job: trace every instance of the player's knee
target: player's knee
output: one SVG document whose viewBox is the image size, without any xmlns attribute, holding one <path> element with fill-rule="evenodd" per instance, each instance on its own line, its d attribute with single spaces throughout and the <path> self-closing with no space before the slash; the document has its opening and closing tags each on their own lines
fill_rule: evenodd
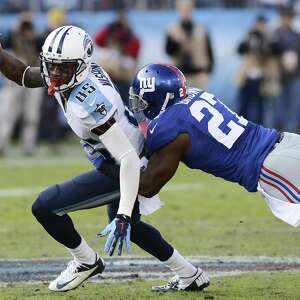
<svg viewBox="0 0 300 300">
<path fill-rule="evenodd" d="M 39 220 L 47 213 L 47 209 L 46 208 L 43 204 L 41 200 L 40 194 L 39 196 L 33 204 L 32 207 L 32 213 L 37 220 Z"/>
<path fill-rule="evenodd" d="M 51 186 L 53 187 L 48 188 L 40 193 L 36 200 L 35 201 L 32 206 L 32 214 L 34 215 L 37 220 L 39 220 L 51 213 L 50 205 L 48 205 L 51 200 L 57 195 L 57 187 L 55 186 Z"/>
</svg>

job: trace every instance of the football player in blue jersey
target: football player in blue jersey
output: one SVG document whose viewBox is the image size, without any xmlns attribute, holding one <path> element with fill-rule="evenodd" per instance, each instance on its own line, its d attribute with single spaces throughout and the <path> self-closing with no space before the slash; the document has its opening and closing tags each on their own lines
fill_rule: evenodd
<svg viewBox="0 0 300 300">
<path fill-rule="evenodd" d="M 238 183 L 250 192 L 260 191 L 276 216 L 294 227 L 300 225 L 300 212 L 299 208 L 300 196 L 300 136 L 294 133 L 282 132 L 255 124 L 234 113 L 215 96 L 201 89 L 187 87 L 185 77 L 179 69 L 171 65 L 163 64 L 149 64 L 139 70 L 134 78 L 130 92 L 130 107 L 133 112 L 144 112 L 145 116 L 150 119 L 146 142 L 150 160 L 147 169 L 141 173 L 139 189 L 139 193 L 149 197 L 158 193 L 163 186 L 170 180 L 176 171 L 180 160 L 191 168 L 201 170 L 229 181 Z"/>
<path fill-rule="evenodd" d="M 190 168 L 198 169 L 229 181 L 238 183 L 250 192 L 260 191 L 274 215 L 292 226 L 300 226 L 300 136 L 296 134 L 285 132 L 284 133 L 255 124 L 234 113 L 214 95 L 198 88 L 188 88 L 184 76 L 180 70 L 172 65 L 162 64 L 149 64 L 139 70 L 134 78 L 130 92 L 130 107 L 133 112 L 143 112 L 150 121 L 147 133 L 146 145 L 148 149 L 149 162 L 147 167 L 141 174 L 140 178 L 139 193 L 147 197 L 157 194 L 161 189 L 174 175 L 181 161 Z"/>
<path fill-rule="evenodd" d="M 130 247 L 129 239 L 172 269 L 178 275 L 169 285 L 154 289 L 159 291 L 201 290 L 209 285 L 209 279 L 201 269 L 194 266 L 185 259 L 163 238 L 158 230 L 142 221 L 140 215 L 142 203 L 136 202 L 140 171 L 140 158 L 143 154 L 144 139 L 133 117 L 123 104 L 119 94 L 107 73 L 99 66 L 91 62 L 93 47 L 92 40 L 84 30 L 74 26 L 63 26 L 51 32 L 45 41 L 41 55 L 41 67 L 29 67 L 0 47 L 0 70 L 6 77 L 24 87 L 33 88 L 45 85 L 49 94 L 54 95 L 60 105 L 71 128 L 82 141 L 88 156 L 97 169 L 78 175 L 70 180 L 51 186 L 40 193 L 32 207 L 32 213 L 50 236 L 69 250 L 73 258 L 66 268 L 49 286 L 50 290 L 60 292 L 75 288 L 88 278 L 103 271 L 105 266 L 103 260 L 87 243 L 75 228 L 69 213 L 74 211 L 108 204 L 108 214 L 111 222 L 101 234 L 109 236 L 105 246 L 106 253 L 112 255 L 116 246 L 121 254 L 123 243 Z M 112 161 L 120 166 L 120 180 L 115 180 L 109 177 L 109 165 Z"/>
</svg>

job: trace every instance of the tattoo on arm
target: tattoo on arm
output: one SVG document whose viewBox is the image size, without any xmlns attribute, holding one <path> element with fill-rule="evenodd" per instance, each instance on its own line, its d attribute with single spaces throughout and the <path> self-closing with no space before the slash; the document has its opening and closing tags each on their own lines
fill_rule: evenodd
<svg viewBox="0 0 300 300">
<path fill-rule="evenodd" d="M 0 48 L 0 70 L 4 76 L 22 86 L 22 80 L 23 74 L 27 66 L 18 59 L 6 51 Z M 25 86 L 31 88 L 38 87 L 42 87 L 43 83 L 39 67 L 33 67 L 28 69 L 25 75 Z"/>
</svg>

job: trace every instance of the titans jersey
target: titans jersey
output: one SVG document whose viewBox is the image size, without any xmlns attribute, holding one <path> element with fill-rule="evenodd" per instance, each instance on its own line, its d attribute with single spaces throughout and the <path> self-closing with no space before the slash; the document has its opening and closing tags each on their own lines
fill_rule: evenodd
<svg viewBox="0 0 300 300">
<path fill-rule="evenodd" d="M 119 94 L 107 73 L 102 68 L 95 64 L 92 64 L 91 71 L 85 80 L 80 84 L 74 87 L 69 96 L 65 101 L 60 93 L 55 93 L 55 97 L 62 107 L 68 123 L 77 136 L 88 143 L 95 149 L 102 151 L 104 155 L 109 156 L 104 146 L 99 139 L 99 137 L 91 132 L 92 129 L 103 124 L 113 116 L 121 127 L 138 154 L 140 154 L 143 148 L 144 140 L 142 132 L 139 130 L 137 122 L 130 111 L 125 107 Z"/>
<path fill-rule="evenodd" d="M 181 160 L 189 167 L 195 169 L 200 169 L 206 172 L 233 182 L 237 182 L 248 190 L 252 192 L 256 191 L 261 167 L 264 160 L 278 139 L 278 132 L 273 129 L 268 129 L 250 122 L 243 118 L 238 116 L 227 107 L 213 95 L 198 89 L 189 89 L 187 98 L 169 107 L 161 114 L 150 122 L 148 130 L 146 144 L 150 154 L 158 150 L 173 141 L 180 133 L 188 133 L 191 143 L 191 149 L 187 155 Z"/>
</svg>

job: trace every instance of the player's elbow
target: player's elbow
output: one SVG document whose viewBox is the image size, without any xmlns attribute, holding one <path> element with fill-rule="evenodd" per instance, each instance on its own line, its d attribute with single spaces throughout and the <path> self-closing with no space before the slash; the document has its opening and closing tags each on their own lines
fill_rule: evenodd
<svg viewBox="0 0 300 300">
<path fill-rule="evenodd" d="M 140 179 L 139 190 L 139 194 L 147 198 L 150 198 L 154 196 L 159 193 L 160 189 L 160 188 L 155 182 L 155 181 L 150 179 L 148 180 L 144 177 L 142 176 Z"/>
</svg>

